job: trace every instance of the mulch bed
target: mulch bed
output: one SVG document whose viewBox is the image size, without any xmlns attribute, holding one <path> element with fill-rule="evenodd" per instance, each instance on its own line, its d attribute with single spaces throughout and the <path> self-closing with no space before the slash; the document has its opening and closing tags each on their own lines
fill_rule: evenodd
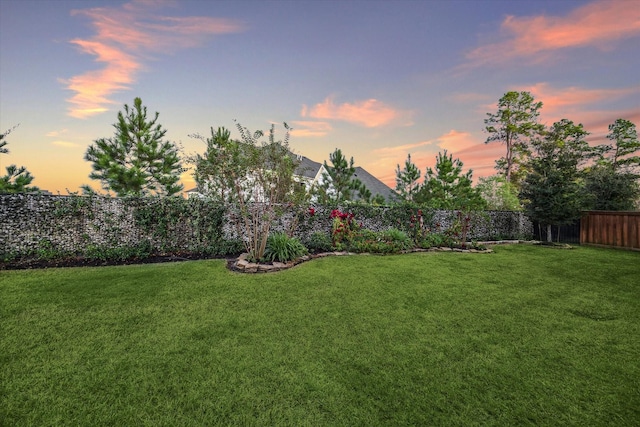
<svg viewBox="0 0 640 427">
<path fill-rule="evenodd" d="M 189 261 L 191 260 L 214 259 L 225 259 L 229 262 L 233 263 L 236 258 L 219 257 L 193 254 L 182 254 L 180 255 L 156 255 L 144 258 L 135 258 L 124 260 L 106 260 L 88 259 L 80 257 L 72 257 L 60 259 L 46 260 L 31 258 L 26 258 L 14 260 L 8 262 L 0 263 L 0 270 L 13 270 L 36 269 L 67 267 L 85 267 L 108 266 L 123 265 L 146 264 Z"/>
</svg>

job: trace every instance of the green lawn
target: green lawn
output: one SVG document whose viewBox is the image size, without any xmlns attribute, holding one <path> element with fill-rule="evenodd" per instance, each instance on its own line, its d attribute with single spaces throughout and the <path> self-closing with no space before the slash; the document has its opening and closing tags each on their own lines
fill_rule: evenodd
<svg viewBox="0 0 640 427">
<path fill-rule="evenodd" d="M 499 247 L 491 254 L 427 253 L 393 256 L 358 256 L 325 258 L 306 263 L 287 271 L 266 275 L 244 275 L 227 271 L 222 260 L 149 265 L 28 271 L 0 271 L 0 425 L 164 425 L 168 426 L 237 425 L 345 426 L 402 425 L 514 425 L 637 426 L 640 422 L 640 253 L 582 247 L 568 250 L 520 245 Z"/>
</svg>

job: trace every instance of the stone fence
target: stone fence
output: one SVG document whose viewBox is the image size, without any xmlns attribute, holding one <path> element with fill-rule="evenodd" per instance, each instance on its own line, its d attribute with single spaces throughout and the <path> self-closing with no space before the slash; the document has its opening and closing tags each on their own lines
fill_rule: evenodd
<svg viewBox="0 0 640 427">
<path fill-rule="evenodd" d="M 80 255 L 96 248 L 146 247 L 150 253 L 195 253 L 221 256 L 238 253 L 242 250 L 241 239 L 230 209 L 207 200 L 172 198 L 122 198 L 16 194 L 0 196 L 0 254 L 2 258 L 33 255 L 48 251 Z M 533 225 L 523 213 L 490 211 L 473 213 L 467 240 L 523 239 L 531 237 Z M 394 227 L 409 232 L 419 223 L 417 210 L 401 206 L 384 206 L 348 205 L 340 209 L 354 214 L 355 218 L 363 227 L 376 231 Z M 335 207 L 313 206 L 294 212 L 286 209 L 281 221 L 272 230 L 292 230 L 303 242 L 315 232 L 330 233 L 332 222 L 330 215 Z M 434 232 L 447 230 L 456 219 L 459 213 L 448 211 L 424 211 L 422 227 Z"/>
</svg>

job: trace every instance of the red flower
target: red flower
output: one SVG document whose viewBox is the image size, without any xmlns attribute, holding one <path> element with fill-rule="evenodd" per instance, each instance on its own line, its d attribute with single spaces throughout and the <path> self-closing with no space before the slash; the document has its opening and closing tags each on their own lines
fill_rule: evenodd
<svg viewBox="0 0 640 427">
<path fill-rule="evenodd" d="M 315 214 L 315 209 L 312 207 L 310 207 L 308 211 L 310 216 L 314 216 Z"/>
</svg>

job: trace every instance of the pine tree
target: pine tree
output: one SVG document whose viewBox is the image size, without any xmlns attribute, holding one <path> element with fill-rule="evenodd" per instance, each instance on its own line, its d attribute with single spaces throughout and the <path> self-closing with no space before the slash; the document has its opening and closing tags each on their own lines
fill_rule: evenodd
<svg viewBox="0 0 640 427">
<path fill-rule="evenodd" d="M 472 187 L 472 169 L 463 174 L 463 163 L 458 159 L 454 159 L 445 149 L 444 153 L 439 152 L 436 158 L 435 170 L 429 167 L 427 169 L 424 183 L 416 195 L 415 200 L 418 203 L 423 203 L 437 209 L 462 210 L 468 210 L 483 209 L 486 204 L 477 190 Z"/>
<path fill-rule="evenodd" d="M 639 173 L 640 159 L 640 146 L 635 125 L 630 120 L 618 119 L 608 127 L 610 132 L 606 137 L 614 143 L 597 146 L 594 150 L 596 159 L 594 165 L 586 169 L 585 184 L 585 189 L 588 200 L 588 208 L 596 210 L 612 210 L 616 211 L 633 210 L 636 206 L 640 197 Z"/>
<path fill-rule="evenodd" d="M 15 193 L 36 192 L 40 190 L 36 187 L 29 187 L 34 178 L 24 166 L 19 167 L 15 165 L 10 165 L 6 167 L 6 175 L 0 177 L 0 194 Z M 9 150 L 5 147 L 8 143 L 5 138 L 15 127 L 1 134 L 0 135 L 0 154 L 8 154 Z"/>
<path fill-rule="evenodd" d="M 487 113 L 488 118 L 484 121 L 486 126 L 485 130 L 490 134 L 485 143 L 496 141 L 503 142 L 506 146 L 506 152 L 505 156 L 496 161 L 496 169 L 504 173 L 506 181 L 518 186 L 520 181 L 526 174 L 526 170 L 519 170 L 526 166 L 526 159 L 530 153 L 529 146 L 530 139 L 535 137 L 543 130 L 543 126 L 537 122 L 542 102 L 536 102 L 530 92 L 523 92 L 509 91 L 498 101 L 498 110 L 495 114 Z"/>
<path fill-rule="evenodd" d="M 418 181 L 421 177 L 421 173 L 417 166 L 411 161 L 411 156 L 409 153 L 403 169 L 401 171 L 399 163 L 397 166 L 396 173 L 396 190 L 402 198 L 404 200 L 408 202 L 413 202 L 416 194 L 418 192 L 420 185 Z"/>
<path fill-rule="evenodd" d="M 85 160 L 93 163 L 90 178 L 101 181 L 103 189 L 114 192 L 119 196 L 174 195 L 182 190 L 183 186 L 178 183 L 182 169 L 176 145 L 172 142 L 163 140 L 167 131 L 157 122 L 159 115 L 158 111 L 150 121 L 147 117 L 147 108 L 142 106 L 141 98 L 135 98 L 133 109 L 124 104 L 124 112 L 118 112 L 118 122 L 113 125 L 116 130 L 114 137 L 95 140 L 85 153 Z"/>
<path fill-rule="evenodd" d="M 353 157 L 348 161 L 340 149 L 336 149 L 329 157 L 332 166 L 329 166 L 325 160 L 324 167 L 327 172 L 324 174 L 322 185 L 314 190 L 315 194 L 319 196 L 321 202 L 325 203 L 329 201 L 334 201 L 339 202 L 353 200 L 354 192 L 360 190 L 360 194 L 366 196 L 366 191 L 361 189 L 362 184 L 358 179 L 353 177 L 355 170 Z"/>
</svg>

